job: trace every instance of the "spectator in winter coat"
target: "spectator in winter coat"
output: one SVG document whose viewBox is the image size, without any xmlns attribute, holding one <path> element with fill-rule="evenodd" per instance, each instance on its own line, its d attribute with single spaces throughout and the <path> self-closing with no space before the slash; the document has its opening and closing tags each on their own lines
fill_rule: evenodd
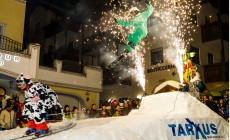
<svg viewBox="0 0 230 140">
<path fill-rule="evenodd" d="M 89 117 L 91 118 L 95 118 L 99 117 L 99 114 L 97 110 L 96 104 L 93 104 L 92 103 L 90 112 Z"/>
<path fill-rule="evenodd" d="M 79 120 L 80 118 L 80 112 L 77 106 L 76 108 L 75 105 L 72 110 L 73 116 L 76 120 Z"/>
<path fill-rule="evenodd" d="M 119 111 L 117 109 L 113 115 L 113 117 L 116 117 L 121 116 Z"/>
<path fill-rule="evenodd" d="M 218 113 L 218 109 L 217 104 L 213 101 L 213 97 L 211 96 L 209 96 L 209 100 L 206 101 L 206 105 L 212 110 L 217 113 Z"/>
<path fill-rule="evenodd" d="M 16 127 L 15 118 L 15 112 L 13 110 L 13 105 L 10 100 L 7 100 L 7 102 L 4 110 L 1 112 L 0 117 L 0 123 L 2 127 L 2 130 L 7 130 L 12 129 Z"/>
<path fill-rule="evenodd" d="M 223 117 L 224 117 L 225 113 L 225 108 L 223 103 L 223 99 L 220 99 L 219 101 L 218 110 L 218 114 Z"/>
<path fill-rule="evenodd" d="M 62 116 L 61 112 L 62 114 L 61 108 L 57 105 L 54 106 L 54 107 L 49 110 L 49 114 L 47 115 L 49 115 L 49 119 L 52 120 L 62 120 Z"/>
<path fill-rule="evenodd" d="M 102 109 L 100 114 L 101 116 L 105 116 L 108 117 L 112 115 L 110 111 L 111 110 L 106 109 L 106 105 L 102 105 L 102 108 L 100 109 Z M 103 114 L 105 115 L 102 115 Z"/>
<path fill-rule="evenodd" d="M 206 95 L 203 95 L 202 102 L 202 103 L 206 104 L 206 103 L 208 99 Z"/>
<path fill-rule="evenodd" d="M 85 115 L 85 119 L 89 119 L 90 117 L 90 109 L 86 109 Z"/>
<path fill-rule="evenodd" d="M 109 117 L 105 110 L 102 110 L 100 114 L 101 119 L 102 118 Z"/>
<path fill-rule="evenodd" d="M 73 118 L 72 111 L 71 113 L 69 105 L 65 105 L 63 113 L 63 118 L 68 119 L 69 120 Z"/>
<path fill-rule="evenodd" d="M 123 115 L 123 112 L 119 104 L 117 104 L 115 111 L 116 112 L 112 115 L 116 115 L 118 111 L 120 117 L 121 116 Z"/>
<path fill-rule="evenodd" d="M 113 115 L 116 111 L 116 107 L 118 103 L 116 100 L 115 100 L 111 102 L 111 114 Z"/>
<path fill-rule="evenodd" d="M 131 109 L 131 108 L 127 102 L 124 103 L 124 108 L 122 109 L 123 113 L 123 115 L 128 115 L 130 113 Z"/>
<path fill-rule="evenodd" d="M 81 111 L 78 119 L 82 120 L 85 119 L 86 119 L 86 109 L 84 108 L 83 107 Z"/>
<path fill-rule="evenodd" d="M 2 100 L 3 100 L 1 96 L 0 99 L 0 114 L 2 110 Z"/>
<path fill-rule="evenodd" d="M 14 98 L 14 105 L 13 109 L 15 112 L 16 114 L 19 110 L 19 106 L 20 102 L 19 103 L 19 98 L 20 97 L 16 96 Z"/>
<path fill-rule="evenodd" d="M 16 114 L 16 120 L 17 126 L 21 127 L 19 128 L 27 127 L 27 123 L 28 123 L 27 119 L 26 119 L 22 116 L 22 112 L 24 108 L 24 104 L 19 104 L 19 110 Z"/>
<path fill-rule="evenodd" d="M 2 110 L 5 109 L 6 104 L 9 99 L 12 100 L 10 96 L 6 95 L 5 94 L 5 99 L 2 100 Z"/>
</svg>

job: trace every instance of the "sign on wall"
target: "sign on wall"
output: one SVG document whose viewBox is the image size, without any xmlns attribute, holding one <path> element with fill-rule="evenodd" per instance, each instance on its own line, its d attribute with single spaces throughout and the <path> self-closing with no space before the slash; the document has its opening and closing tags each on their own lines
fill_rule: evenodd
<svg viewBox="0 0 230 140">
<path fill-rule="evenodd" d="M 13 55 L 0 53 L 0 66 L 3 66 L 6 60 L 7 61 L 11 61 L 16 63 L 20 62 L 20 57 L 19 56 L 15 56 Z"/>
<path fill-rule="evenodd" d="M 176 66 L 174 65 L 164 65 L 166 66 L 161 66 L 153 68 L 147 69 L 147 73 L 150 73 L 159 71 L 171 69 L 176 68 Z"/>
</svg>

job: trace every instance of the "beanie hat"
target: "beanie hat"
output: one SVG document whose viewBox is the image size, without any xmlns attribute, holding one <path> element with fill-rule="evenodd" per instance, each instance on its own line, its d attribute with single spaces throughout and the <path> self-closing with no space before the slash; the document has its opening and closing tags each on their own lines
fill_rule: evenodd
<svg viewBox="0 0 230 140">
<path fill-rule="evenodd" d="M 9 99 L 8 101 L 7 99 L 5 108 L 12 107 L 13 107 L 13 105 L 11 101 Z"/>
</svg>

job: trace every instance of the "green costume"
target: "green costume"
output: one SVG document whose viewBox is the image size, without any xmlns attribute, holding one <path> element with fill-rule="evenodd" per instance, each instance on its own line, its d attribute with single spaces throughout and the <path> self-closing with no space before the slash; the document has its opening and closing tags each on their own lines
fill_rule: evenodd
<svg viewBox="0 0 230 140">
<path fill-rule="evenodd" d="M 126 49 L 129 53 L 135 46 L 137 46 L 140 41 L 147 36 L 147 31 L 148 33 L 147 26 L 147 20 L 149 16 L 153 13 L 153 8 L 151 4 L 146 4 L 147 8 L 147 10 L 146 11 L 141 13 L 136 17 L 135 17 L 129 21 L 125 21 L 117 19 L 116 22 L 121 25 L 124 26 L 134 26 L 135 29 L 134 30 L 133 34 L 131 34 L 128 36 L 128 40 L 129 42 L 127 46 L 126 45 Z"/>
<path fill-rule="evenodd" d="M 129 21 L 125 21 L 117 19 L 114 20 L 119 24 L 123 26 L 134 26 L 134 32 L 128 36 L 127 41 L 128 39 L 128 44 L 127 44 L 125 52 L 109 65 L 105 68 L 110 69 L 114 67 L 124 58 L 125 58 L 126 54 L 132 51 L 132 49 L 134 49 L 142 39 L 146 37 L 148 32 L 147 27 L 147 20 L 149 16 L 153 13 L 153 9 L 152 5 L 151 5 L 149 0 L 145 0 L 146 6 L 147 6 L 147 10 L 146 11 L 139 14 L 135 17 Z"/>
</svg>

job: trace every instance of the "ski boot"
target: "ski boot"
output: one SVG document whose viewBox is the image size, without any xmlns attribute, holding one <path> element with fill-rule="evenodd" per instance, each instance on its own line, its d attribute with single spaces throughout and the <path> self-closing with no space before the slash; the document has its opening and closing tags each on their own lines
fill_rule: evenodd
<svg viewBox="0 0 230 140">
<path fill-rule="evenodd" d="M 49 130 L 39 130 L 35 132 L 35 137 L 40 137 L 38 136 L 44 135 L 49 133 Z"/>
<path fill-rule="evenodd" d="M 36 132 L 36 129 L 33 128 L 29 128 L 25 133 L 24 135 L 26 136 L 31 135 L 31 134 Z"/>
</svg>

